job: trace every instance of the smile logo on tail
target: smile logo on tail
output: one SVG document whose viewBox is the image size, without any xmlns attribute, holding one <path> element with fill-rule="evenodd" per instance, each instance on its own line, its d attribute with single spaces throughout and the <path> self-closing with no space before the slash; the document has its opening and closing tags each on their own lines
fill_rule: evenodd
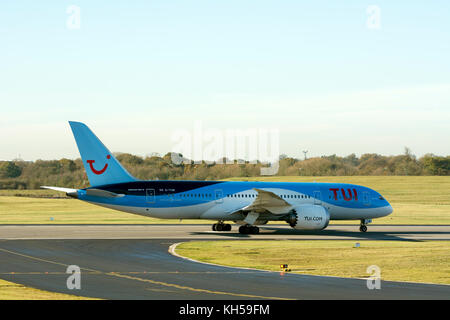
<svg viewBox="0 0 450 320">
<path fill-rule="evenodd" d="M 95 160 L 87 160 L 87 163 L 89 163 L 91 171 L 95 174 L 99 175 L 103 174 L 106 170 L 108 166 L 108 164 L 106 163 L 102 170 L 96 170 L 93 165 L 94 162 L 95 164 Z M 112 157 L 109 155 L 107 155 L 106 158 L 109 159 Z"/>
</svg>

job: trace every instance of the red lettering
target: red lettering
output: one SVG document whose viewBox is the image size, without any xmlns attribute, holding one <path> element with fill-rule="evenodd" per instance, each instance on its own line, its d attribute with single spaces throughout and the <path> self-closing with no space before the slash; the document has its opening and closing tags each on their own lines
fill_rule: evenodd
<svg viewBox="0 0 450 320">
<path fill-rule="evenodd" d="M 353 193 L 355 201 L 358 201 L 358 198 L 356 189 L 353 189 Z"/>
<path fill-rule="evenodd" d="M 328 190 L 333 191 L 334 195 L 334 200 L 337 200 L 337 194 L 338 188 L 331 188 Z"/>
<path fill-rule="evenodd" d="M 345 201 L 349 201 L 353 198 L 352 197 L 351 189 L 347 189 L 348 191 L 349 196 L 347 199 L 345 192 L 345 190 L 343 189 L 341 189 L 343 196 Z"/>
</svg>

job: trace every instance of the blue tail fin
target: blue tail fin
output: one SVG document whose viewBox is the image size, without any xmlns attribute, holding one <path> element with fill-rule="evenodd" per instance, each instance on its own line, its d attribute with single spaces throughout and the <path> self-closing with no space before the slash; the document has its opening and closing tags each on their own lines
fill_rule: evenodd
<svg viewBox="0 0 450 320">
<path fill-rule="evenodd" d="M 136 179 L 127 172 L 112 154 L 85 124 L 78 122 L 69 121 L 73 133 L 88 177 L 91 186 L 98 186 L 102 185 L 136 181 Z"/>
</svg>

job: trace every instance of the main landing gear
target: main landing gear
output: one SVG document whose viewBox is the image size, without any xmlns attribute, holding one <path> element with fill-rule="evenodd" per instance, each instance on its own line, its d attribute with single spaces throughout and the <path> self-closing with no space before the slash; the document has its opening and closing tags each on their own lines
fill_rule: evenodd
<svg viewBox="0 0 450 320">
<path fill-rule="evenodd" d="M 212 230 L 215 231 L 231 231 L 231 229 L 232 229 L 230 224 L 225 224 L 222 222 L 218 222 L 220 223 L 214 224 L 212 226 Z"/>
<path fill-rule="evenodd" d="M 259 234 L 259 228 L 255 226 L 249 225 L 244 225 L 239 228 L 239 233 L 244 234 Z"/>
<path fill-rule="evenodd" d="M 367 224 L 371 223 L 373 221 L 370 219 L 361 219 L 360 227 L 360 231 L 363 232 L 367 232 Z"/>
</svg>

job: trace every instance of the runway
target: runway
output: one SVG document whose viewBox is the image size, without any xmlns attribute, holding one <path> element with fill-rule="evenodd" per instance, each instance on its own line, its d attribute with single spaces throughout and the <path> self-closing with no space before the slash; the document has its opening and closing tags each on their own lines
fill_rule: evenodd
<svg viewBox="0 0 450 320">
<path fill-rule="evenodd" d="M 224 267 L 198 263 L 177 257 L 168 252 L 168 248 L 175 243 L 192 240 L 263 238 L 284 239 L 380 239 L 416 241 L 450 239 L 450 226 L 371 226 L 365 235 L 356 230 L 357 226 L 333 226 L 330 230 L 307 234 L 271 225 L 262 229 L 261 235 L 238 235 L 236 231 L 222 233 L 210 232 L 210 225 L 173 225 L 107 226 L 103 225 L 87 226 L 35 226 L 0 226 L 0 278 L 40 289 L 83 296 L 110 299 L 181 299 L 185 300 L 208 299 L 408 299 L 450 299 L 450 286 L 382 281 L 380 290 L 368 290 L 365 279 L 351 279 L 293 274 Z M 65 271 L 70 264 L 81 267 L 81 290 L 69 290 L 65 284 L 69 275 Z"/>
<path fill-rule="evenodd" d="M 184 239 L 195 240 L 204 239 L 208 240 L 229 239 L 278 239 L 345 240 L 409 240 L 413 241 L 428 240 L 450 240 L 450 225 L 369 225 L 367 233 L 359 232 L 358 225 L 330 225 L 327 229 L 318 231 L 304 231 L 294 230 L 286 224 L 278 225 L 268 225 L 260 226 L 260 235 L 245 235 L 237 233 L 238 226 L 233 226 L 233 230 L 229 232 L 213 232 L 210 225 L 186 224 L 170 225 L 25 225 L 6 225 L 0 226 L 0 239 L 6 239 L 10 240 L 17 239 Z"/>
</svg>

